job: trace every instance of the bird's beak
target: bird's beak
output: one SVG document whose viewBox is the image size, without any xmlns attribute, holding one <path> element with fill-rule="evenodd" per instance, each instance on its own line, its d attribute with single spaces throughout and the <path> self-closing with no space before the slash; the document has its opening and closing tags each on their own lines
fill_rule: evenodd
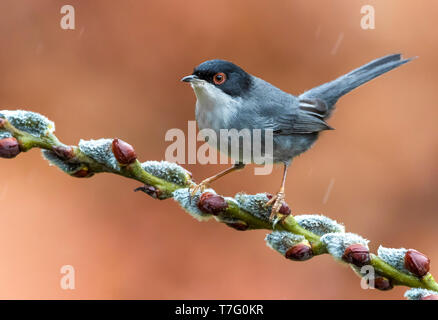
<svg viewBox="0 0 438 320">
<path fill-rule="evenodd" d="M 180 80 L 183 82 L 193 82 L 194 80 L 198 80 L 199 78 L 195 75 L 189 75 L 184 77 Z"/>
</svg>

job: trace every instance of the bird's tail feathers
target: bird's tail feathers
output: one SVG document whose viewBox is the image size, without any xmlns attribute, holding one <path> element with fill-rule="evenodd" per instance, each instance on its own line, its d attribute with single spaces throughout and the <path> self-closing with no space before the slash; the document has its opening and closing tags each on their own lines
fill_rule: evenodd
<svg viewBox="0 0 438 320">
<path fill-rule="evenodd" d="M 392 54 L 372 61 L 332 81 L 307 91 L 300 96 L 300 98 L 318 98 L 325 101 L 330 109 L 332 109 L 339 98 L 359 86 L 393 69 L 410 61 L 415 58 L 403 59 L 402 58 L 401 54 Z"/>
</svg>

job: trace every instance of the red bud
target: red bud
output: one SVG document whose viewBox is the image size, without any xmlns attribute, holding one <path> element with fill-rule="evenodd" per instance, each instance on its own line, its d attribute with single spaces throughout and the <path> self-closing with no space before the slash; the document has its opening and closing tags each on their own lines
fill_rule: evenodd
<svg viewBox="0 0 438 320">
<path fill-rule="evenodd" d="M 226 223 L 226 225 L 239 231 L 244 231 L 248 229 L 249 227 L 247 223 L 243 221 L 238 221 L 236 222 Z"/>
<path fill-rule="evenodd" d="M 120 164 L 124 165 L 128 165 L 134 162 L 137 158 L 134 148 L 129 144 L 119 139 L 114 139 L 112 143 L 112 150 L 113 152 L 115 157 Z"/>
<path fill-rule="evenodd" d="M 389 290 L 393 288 L 392 282 L 388 279 L 385 277 L 380 277 L 380 276 L 374 279 L 374 287 L 379 290 L 384 291 L 385 291 Z"/>
<path fill-rule="evenodd" d="M 5 138 L 0 140 L 0 157 L 5 158 L 14 158 L 21 152 L 20 149 L 17 139 L 16 139 L 12 137 L 8 137 L 10 138 Z"/>
<path fill-rule="evenodd" d="M 406 252 L 405 257 L 405 266 L 407 270 L 408 270 L 412 273 L 420 277 L 422 277 L 428 273 L 430 268 L 430 261 L 428 257 L 422 253 L 417 251 L 413 249 L 410 249 Z"/>
<path fill-rule="evenodd" d="M 289 215 L 291 214 L 291 210 L 286 202 L 283 201 L 281 206 L 279 210 L 279 213 L 285 215 Z M 266 193 L 268 200 L 272 199 L 273 195 L 268 193 Z"/>
<path fill-rule="evenodd" d="M 139 187 L 134 190 L 135 192 L 140 191 L 144 192 L 145 193 L 155 199 L 159 199 L 161 194 L 161 191 L 157 188 L 153 186 L 148 185 L 144 185 L 144 186 Z"/>
<path fill-rule="evenodd" d="M 198 204 L 197 204 L 199 209 L 205 213 L 216 215 L 217 215 L 224 211 L 228 208 L 228 205 L 224 198 L 216 194 L 208 192 L 204 192 L 200 197 Z"/>
<path fill-rule="evenodd" d="M 73 158 L 74 156 L 74 151 L 72 147 L 68 146 L 60 145 L 62 146 L 56 146 L 52 148 L 53 152 L 60 158 L 63 160 L 69 160 Z"/>
<path fill-rule="evenodd" d="M 370 258 L 369 249 L 364 246 L 360 244 L 353 244 L 346 248 L 342 257 L 342 258 L 345 262 L 350 263 L 358 267 L 361 267 L 370 263 Z"/>
<path fill-rule="evenodd" d="M 94 175 L 94 173 L 90 172 L 88 168 L 86 167 L 84 167 L 71 174 L 71 176 L 79 178 L 86 178 L 90 177 Z"/>
<path fill-rule="evenodd" d="M 292 247 L 285 253 L 285 257 L 292 260 L 297 261 L 304 261 L 309 259 L 313 257 L 313 253 L 312 249 L 309 244 L 302 243 L 298 243 Z"/>
</svg>

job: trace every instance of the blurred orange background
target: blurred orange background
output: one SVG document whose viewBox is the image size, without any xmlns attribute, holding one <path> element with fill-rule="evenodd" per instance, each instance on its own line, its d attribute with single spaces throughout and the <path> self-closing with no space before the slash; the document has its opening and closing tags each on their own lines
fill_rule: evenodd
<svg viewBox="0 0 438 320">
<path fill-rule="evenodd" d="M 337 130 L 324 133 L 312 149 L 294 161 L 286 184 L 287 200 L 295 214 L 321 213 L 344 223 L 348 230 L 370 238 L 373 251 L 379 246 L 416 248 L 430 256 L 433 274 L 438 275 L 437 129 L 438 31 L 436 27 L 438 3 L 430 1 L 321 1 L 193 1 L 19 1 L 0 1 L 0 71 L 0 109 L 26 109 L 42 113 L 57 123 L 57 135 L 64 143 L 75 144 L 82 138 L 118 137 L 134 145 L 140 160 L 162 160 L 169 142 L 164 141 L 166 130 L 173 128 L 187 129 L 187 120 L 194 120 L 195 97 L 190 87 L 178 81 L 204 60 L 218 58 L 230 60 L 288 92 L 295 94 L 332 79 L 380 56 L 401 52 L 407 57 L 420 56 L 417 60 L 388 73 L 342 98 L 329 124 Z M 172 200 L 158 201 L 132 190 L 140 184 L 114 175 L 102 174 L 89 179 L 73 179 L 42 160 L 38 149 L 11 160 L 0 159 L 0 299 L 83 299 L 401 299 L 406 288 L 398 287 L 389 292 L 361 289 L 360 280 L 347 266 L 337 263 L 327 254 L 302 263 L 288 261 L 264 245 L 266 230 L 238 232 L 216 222 L 199 223 L 185 213 Z M 277 192 L 281 178 L 281 166 L 270 176 L 255 176 L 251 167 L 226 177 L 213 185 L 221 194 Z M 60 29 L 60 8 L 65 4 L 73 5 L 76 13 L 76 30 Z M 71 264 L 76 270 L 76 290 L 63 290 L 60 286 L 60 267 Z M 187 165 L 197 182 L 223 169 L 227 165 Z M 360 25 L 362 5 L 374 5 L 376 20 L 375 30 L 363 30 Z"/>
</svg>

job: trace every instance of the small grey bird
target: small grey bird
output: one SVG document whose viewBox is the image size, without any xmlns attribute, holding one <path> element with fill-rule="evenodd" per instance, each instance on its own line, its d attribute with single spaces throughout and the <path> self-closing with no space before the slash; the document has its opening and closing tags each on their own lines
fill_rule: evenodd
<svg viewBox="0 0 438 320">
<path fill-rule="evenodd" d="M 219 135 L 219 129 L 251 129 L 272 130 L 273 134 L 273 162 L 284 164 L 284 172 L 279 192 L 267 202 L 267 206 L 272 205 L 270 220 L 278 216 L 278 212 L 285 197 L 284 188 L 288 168 L 293 158 L 309 149 L 316 141 L 321 131 L 333 129 L 325 122 L 332 113 L 339 98 L 359 86 L 371 80 L 380 75 L 408 62 L 413 59 L 402 59 L 401 54 L 394 54 L 377 59 L 334 80 L 309 90 L 298 96 L 292 95 L 281 90 L 267 82 L 246 72 L 238 66 L 230 62 L 222 60 L 212 60 L 204 62 L 195 68 L 193 74 L 185 77 L 181 81 L 190 83 L 197 97 L 196 108 L 196 118 L 199 129 L 211 129 Z M 208 184 L 231 172 L 242 169 L 245 165 L 239 157 L 232 167 L 204 180 L 193 189 L 193 194 L 199 190 L 203 191 Z"/>
</svg>

